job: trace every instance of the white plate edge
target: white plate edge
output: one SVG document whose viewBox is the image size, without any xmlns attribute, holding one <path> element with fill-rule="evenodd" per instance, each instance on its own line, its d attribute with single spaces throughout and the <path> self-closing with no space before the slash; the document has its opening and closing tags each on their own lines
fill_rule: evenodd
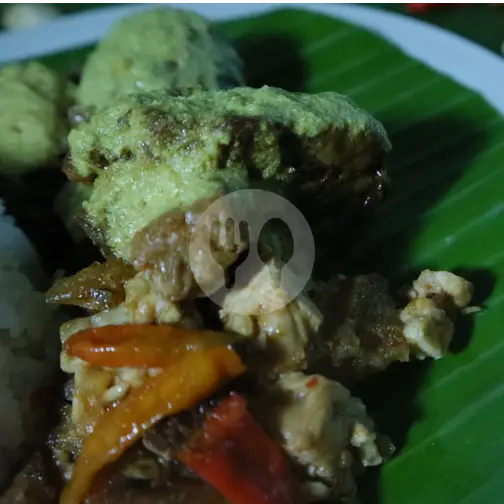
<svg viewBox="0 0 504 504">
<path fill-rule="evenodd" d="M 504 115 L 504 60 L 482 47 L 457 35 L 416 19 L 367 7 L 345 4 L 184 4 L 183 6 L 215 21 L 251 15 L 258 15 L 273 9 L 289 7 L 300 8 L 339 18 L 371 30 L 392 42 L 408 54 L 484 96 L 489 103 Z M 143 4 L 117 7 L 107 7 L 60 17 L 43 25 L 0 33 L 0 64 L 37 57 L 94 43 L 104 35 L 113 23 L 122 17 L 136 11 L 148 9 L 160 4 Z"/>
</svg>

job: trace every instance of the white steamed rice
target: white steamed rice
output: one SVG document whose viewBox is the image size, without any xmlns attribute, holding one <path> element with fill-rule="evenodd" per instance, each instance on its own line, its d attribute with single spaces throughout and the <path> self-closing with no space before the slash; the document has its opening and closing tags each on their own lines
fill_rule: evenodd
<svg viewBox="0 0 504 504">
<path fill-rule="evenodd" d="M 27 435 L 30 416 L 30 399 L 40 386 L 46 384 L 55 368 L 58 357 L 58 336 L 54 311 L 45 304 L 44 294 L 33 289 L 42 277 L 40 265 L 36 252 L 27 238 L 15 224 L 13 219 L 5 214 L 4 203 L 0 199 L 0 484 L 8 473 L 9 467 L 20 455 Z"/>
</svg>

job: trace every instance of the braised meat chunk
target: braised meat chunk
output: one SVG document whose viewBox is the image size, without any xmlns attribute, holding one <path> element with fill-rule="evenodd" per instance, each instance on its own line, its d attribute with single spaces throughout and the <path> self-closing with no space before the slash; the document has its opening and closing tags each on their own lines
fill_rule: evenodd
<svg viewBox="0 0 504 504">
<path fill-rule="evenodd" d="M 162 286 L 163 292 L 173 300 L 178 301 L 201 294 L 201 288 L 207 293 L 213 292 L 224 285 L 225 281 L 224 271 L 236 261 L 239 255 L 248 245 L 243 236 L 237 236 L 234 231 L 234 226 L 230 227 L 226 225 L 229 218 L 232 218 L 232 209 L 216 197 L 197 201 L 184 210 L 169 211 L 152 221 L 134 235 L 130 248 L 130 258 L 135 268 L 140 271 L 148 271 L 152 279 Z"/>
<path fill-rule="evenodd" d="M 311 362 L 315 369 L 326 366 L 330 373 L 347 385 L 352 384 L 378 371 L 385 370 L 392 362 L 409 360 L 409 347 L 403 332 L 403 326 L 394 300 L 391 295 L 387 281 L 379 275 L 373 274 L 337 279 L 329 283 L 321 286 L 314 297 L 324 316 L 324 322 L 312 348 Z"/>
</svg>

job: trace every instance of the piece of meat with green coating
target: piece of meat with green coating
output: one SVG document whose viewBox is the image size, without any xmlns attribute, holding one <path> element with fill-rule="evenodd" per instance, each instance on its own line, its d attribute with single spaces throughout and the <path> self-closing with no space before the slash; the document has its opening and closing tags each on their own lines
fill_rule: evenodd
<svg viewBox="0 0 504 504">
<path fill-rule="evenodd" d="M 60 158 L 66 150 L 66 138 L 69 127 L 67 116 L 67 109 L 71 104 L 74 91 L 72 85 L 55 72 L 39 63 L 33 61 L 25 63 L 8 65 L 0 69 L 0 106 L 2 113 L 0 120 L 0 174 L 9 175 L 20 175 L 43 168 L 57 167 Z"/>
<path fill-rule="evenodd" d="M 92 195 L 84 204 L 88 224 L 94 235 L 117 255 L 127 260 L 129 244 L 134 234 L 154 219 L 170 210 L 187 207 L 197 200 L 214 197 L 218 193 L 252 187 L 267 189 L 284 194 L 297 203 L 301 211 L 312 207 L 315 198 L 320 209 L 337 201 L 351 214 L 350 203 L 360 206 L 381 191 L 383 183 L 383 165 L 390 146 L 382 125 L 365 112 L 357 108 L 346 98 L 336 93 L 307 94 L 291 93 L 276 88 L 265 87 L 258 89 L 240 88 L 224 91 L 200 92 L 182 98 L 160 93 L 130 96 L 105 109 L 71 132 L 69 138 L 74 176 L 94 182 Z"/>
<path fill-rule="evenodd" d="M 99 108 L 109 105 L 112 100 L 123 97 L 131 93 L 193 88 L 216 89 L 243 85 L 242 64 L 235 50 L 216 33 L 212 25 L 202 17 L 192 12 L 167 8 L 156 8 L 124 18 L 114 26 L 89 57 L 84 67 L 80 84 L 77 93 L 77 100 L 81 105 Z"/>
</svg>

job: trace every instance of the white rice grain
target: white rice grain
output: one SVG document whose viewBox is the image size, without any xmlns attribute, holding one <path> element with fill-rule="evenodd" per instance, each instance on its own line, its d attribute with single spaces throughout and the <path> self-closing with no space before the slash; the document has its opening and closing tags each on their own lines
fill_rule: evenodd
<svg viewBox="0 0 504 504">
<path fill-rule="evenodd" d="M 8 473 L 10 466 L 20 455 L 30 428 L 31 399 L 40 387 L 48 383 L 53 372 L 56 368 L 59 349 L 59 340 L 54 310 L 47 305 L 43 294 L 34 290 L 33 285 L 38 283 L 42 277 L 38 256 L 30 242 L 11 217 L 5 215 L 3 203 L 0 199 L 0 412 L 0 484 Z"/>
</svg>

